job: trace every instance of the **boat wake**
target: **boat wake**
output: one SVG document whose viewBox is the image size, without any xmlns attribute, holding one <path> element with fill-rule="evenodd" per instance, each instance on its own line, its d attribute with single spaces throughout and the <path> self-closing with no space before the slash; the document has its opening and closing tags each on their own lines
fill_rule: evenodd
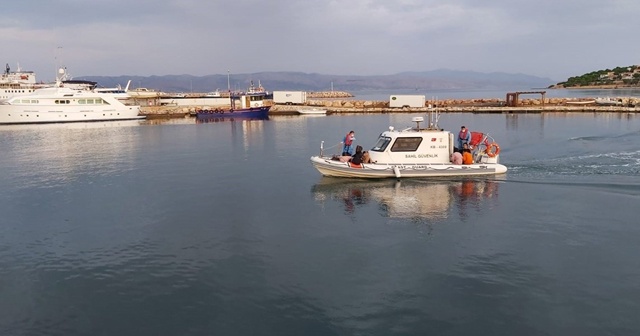
<svg viewBox="0 0 640 336">
<path fill-rule="evenodd" d="M 589 136 L 577 137 L 569 138 L 569 141 L 604 141 L 614 139 L 618 139 L 616 140 L 623 139 L 632 137 L 636 137 L 640 136 L 640 132 L 638 131 L 634 131 L 636 132 L 631 132 L 614 136 Z"/>
<path fill-rule="evenodd" d="M 510 182 L 561 185 L 576 187 L 583 187 L 591 189 L 606 190 L 617 193 L 633 195 L 640 195 L 640 184 L 629 183 L 629 176 L 640 176 L 640 150 L 631 152 L 622 152 L 591 154 L 579 155 L 547 159 L 519 164 L 511 164 L 507 179 Z"/>
<path fill-rule="evenodd" d="M 637 197 L 640 195 L 640 183 L 631 183 L 627 180 L 618 182 L 616 181 L 587 181 L 583 180 L 571 181 L 562 180 L 562 181 L 547 179 L 549 180 L 537 180 L 519 179 L 510 179 L 506 182 L 508 183 L 530 184 L 556 186 L 571 188 L 579 188 L 589 190 L 594 190 L 617 194 L 627 195 Z"/>
</svg>

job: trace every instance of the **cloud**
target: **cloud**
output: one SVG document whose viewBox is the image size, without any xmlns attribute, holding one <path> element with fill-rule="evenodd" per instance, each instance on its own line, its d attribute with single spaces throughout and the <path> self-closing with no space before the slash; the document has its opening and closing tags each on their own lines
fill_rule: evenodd
<svg viewBox="0 0 640 336">
<path fill-rule="evenodd" d="M 410 70 L 431 70 L 441 68 L 487 72 L 500 71 L 536 75 L 560 80 L 594 70 L 638 63 L 639 46 L 634 41 L 640 2 L 628 0 L 537 1 L 511 0 L 478 1 L 412 0 L 385 1 L 379 0 L 332 0 L 324 2 L 311 2 L 299 0 L 278 0 L 267 2 L 254 0 L 218 1 L 191 0 L 161 1 L 140 0 L 127 2 L 120 0 L 87 3 L 79 0 L 41 1 L 30 1 L 30 7 L 16 1 L 4 4 L 0 17 L 0 42 L 4 46 L 3 55 L 12 66 L 19 61 L 23 68 L 36 71 L 40 77 L 53 78 L 56 63 L 64 63 L 74 75 L 144 75 L 186 74 L 201 75 L 231 72 L 290 71 L 358 75 L 390 74 Z"/>
</svg>

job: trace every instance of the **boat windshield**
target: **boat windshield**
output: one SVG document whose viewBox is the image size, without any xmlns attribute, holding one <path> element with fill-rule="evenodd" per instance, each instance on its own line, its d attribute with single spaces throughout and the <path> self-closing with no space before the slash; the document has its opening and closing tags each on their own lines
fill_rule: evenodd
<svg viewBox="0 0 640 336">
<path fill-rule="evenodd" d="M 386 150 L 387 147 L 391 141 L 391 138 L 387 137 L 381 136 L 378 140 L 374 147 L 370 150 L 375 151 L 382 152 Z"/>
</svg>

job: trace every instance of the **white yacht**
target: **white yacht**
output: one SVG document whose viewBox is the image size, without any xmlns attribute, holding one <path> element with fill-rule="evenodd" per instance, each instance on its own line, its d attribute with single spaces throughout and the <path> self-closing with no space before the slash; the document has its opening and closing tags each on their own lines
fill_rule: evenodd
<svg viewBox="0 0 640 336">
<path fill-rule="evenodd" d="M 132 90 L 127 90 L 126 93 L 132 98 L 139 98 L 143 99 L 158 98 L 164 95 L 164 93 L 163 92 L 159 92 L 152 89 L 144 88 L 136 88 Z"/>
<path fill-rule="evenodd" d="M 139 119 L 145 118 L 139 115 L 140 107 L 126 105 L 113 94 L 84 90 L 75 90 L 59 85 L 55 87 L 38 89 L 30 94 L 16 96 L 0 102 L 0 124 L 52 123 L 67 122 L 105 121 Z"/>
<path fill-rule="evenodd" d="M 116 87 L 109 88 L 99 87 L 94 88 L 93 91 L 97 93 L 103 93 L 110 94 L 117 98 L 118 99 L 125 100 L 131 98 L 131 96 L 127 93 L 131 82 L 131 80 L 129 80 L 125 88 L 124 89 L 119 85 Z"/>
<path fill-rule="evenodd" d="M 314 108 L 305 108 L 297 110 L 300 115 L 326 115 L 327 111 L 326 109 Z"/>
</svg>

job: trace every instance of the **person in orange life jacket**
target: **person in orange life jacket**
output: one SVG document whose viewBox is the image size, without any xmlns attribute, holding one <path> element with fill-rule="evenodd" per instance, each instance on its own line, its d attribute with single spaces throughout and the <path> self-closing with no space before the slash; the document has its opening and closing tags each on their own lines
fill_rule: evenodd
<svg viewBox="0 0 640 336">
<path fill-rule="evenodd" d="M 462 163 L 465 164 L 473 164 L 473 157 L 469 148 L 469 145 L 466 143 L 463 144 L 462 155 Z"/>
<path fill-rule="evenodd" d="M 345 156 L 352 156 L 353 154 L 353 148 L 352 146 L 355 139 L 355 132 L 352 130 L 344 137 L 343 142 L 344 146 L 343 147 L 343 151 L 342 155 Z"/>
<path fill-rule="evenodd" d="M 462 152 L 463 146 L 463 144 L 467 143 L 468 144 L 470 142 L 471 138 L 471 132 L 467 130 L 465 126 L 462 126 L 457 138 L 457 147 L 454 148 L 454 151 Z"/>
<path fill-rule="evenodd" d="M 355 153 L 351 159 L 350 162 L 354 164 L 359 165 L 363 163 L 363 155 L 364 155 L 363 151 L 363 147 L 357 144 Z"/>
</svg>

